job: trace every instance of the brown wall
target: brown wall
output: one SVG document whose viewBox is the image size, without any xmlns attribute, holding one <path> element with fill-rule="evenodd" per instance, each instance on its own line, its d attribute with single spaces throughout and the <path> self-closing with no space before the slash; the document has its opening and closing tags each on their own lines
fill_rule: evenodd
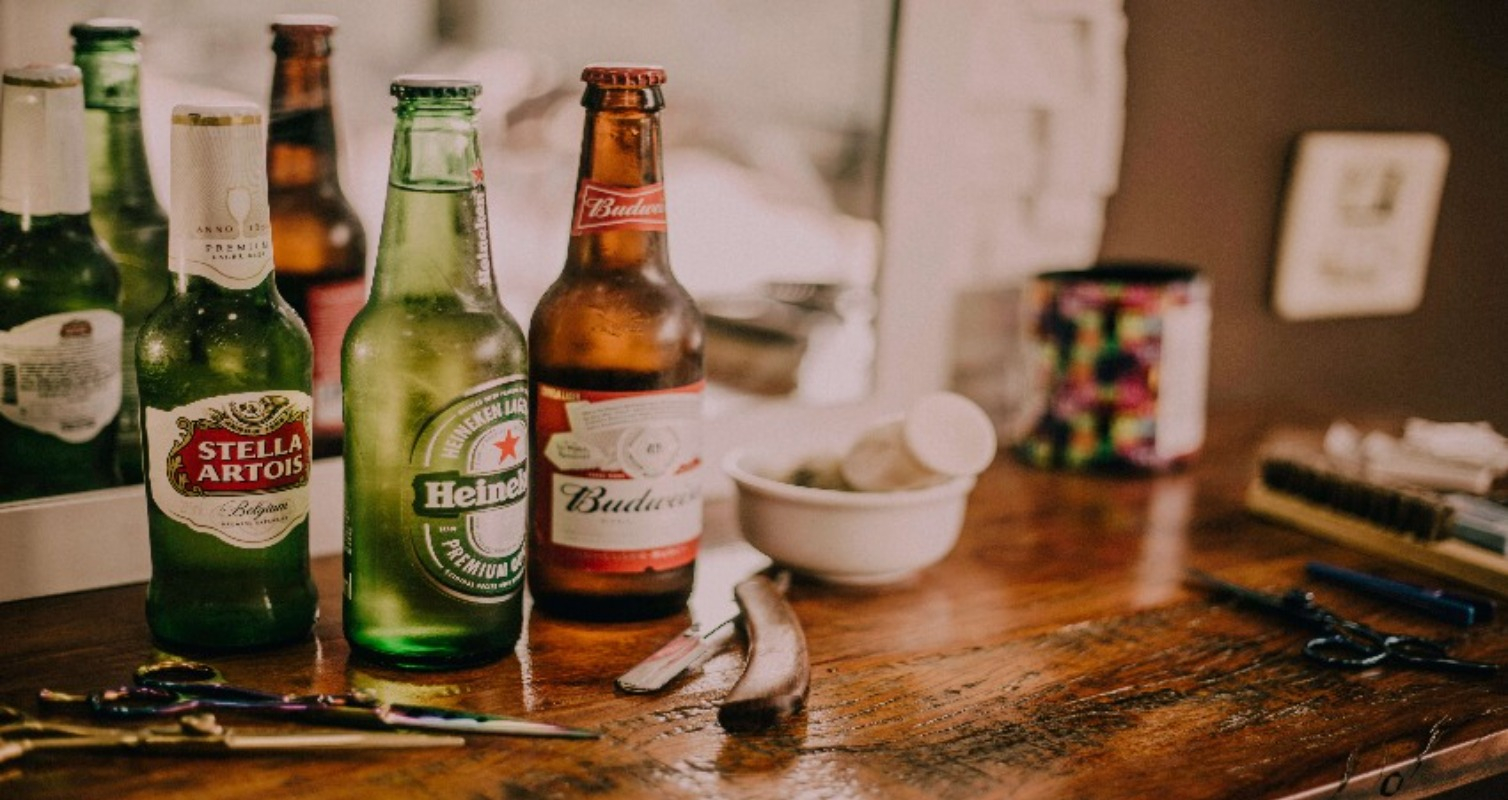
<svg viewBox="0 0 1508 800">
<path fill-rule="evenodd" d="M 1191 262 L 1206 269 L 1214 290 L 1211 407 L 1292 405 L 1331 417 L 1377 413 L 1455 420 L 1486 420 L 1508 432 L 1508 4 L 1495 0 L 1125 0 L 1129 20 L 1127 126 L 1119 191 L 1109 204 L 1102 254 L 1107 258 L 1159 258 Z M 1274 314 L 1268 298 L 1287 157 L 1298 133 L 1319 130 L 1430 130 L 1445 137 L 1452 151 L 1422 306 L 1410 315 L 1285 323 Z"/>
</svg>

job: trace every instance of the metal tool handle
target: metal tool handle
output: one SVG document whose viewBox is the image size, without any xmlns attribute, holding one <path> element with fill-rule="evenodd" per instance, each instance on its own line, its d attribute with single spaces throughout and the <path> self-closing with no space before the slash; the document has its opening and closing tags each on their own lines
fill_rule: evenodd
<svg viewBox="0 0 1508 800">
<path fill-rule="evenodd" d="M 748 649 L 744 672 L 725 698 L 718 714 L 719 723 L 729 731 L 754 731 L 772 726 L 800 712 L 804 706 L 809 689 L 810 671 L 806 642 L 800 622 L 776 585 L 764 575 L 756 575 L 738 584 L 734 591 L 748 639 Z"/>
</svg>

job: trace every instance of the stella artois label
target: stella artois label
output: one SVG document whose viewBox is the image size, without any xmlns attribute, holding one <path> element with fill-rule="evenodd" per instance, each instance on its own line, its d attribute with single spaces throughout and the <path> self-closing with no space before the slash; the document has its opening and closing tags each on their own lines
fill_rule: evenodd
<svg viewBox="0 0 1508 800">
<path fill-rule="evenodd" d="M 0 333 L 0 416 L 17 425 L 53 436 L 72 444 L 89 442 L 116 418 L 122 402 L 121 365 L 123 322 L 119 314 L 102 308 L 42 316 Z"/>
<path fill-rule="evenodd" d="M 614 230 L 666 231 L 666 211 L 664 185 L 659 183 L 635 187 L 619 187 L 588 180 L 582 180 L 578 192 L 572 224 L 571 236 Z"/>
<path fill-rule="evenodd" d="M 696 557 L 702 527 L 702 498 L 699 478 L 702 382 L 669 390 L 645 392 L 611 392 L 568 389 L 544 384 L 538 386 L 536 433 L 544 458 L 539 467 L 544 493 L 535 502 L 536 524 L 549 559 L 576 569 L 623 573 L 670 569 L 690 564 Z"/>
<path fill-rule="evenodd" d="M 528 391 L 525 376 L 516 375 L 475 387 L 432 418 L 421 429 L 410 450 L 411 520 L 408 532 L 413 551 L 425 574 L 443 591 L 462 600 L 493 604 L 510 599 L 521 589 L 524 572 L 524 546 L 527 535 L 528 457 Z"/>
<path fill-rule="evenodd" d="M 275 545 L 307 517 L 310 500 L 311 441 L 310 436 L 311 397 L 303 392 L 279 390 L 221 395 L 200 400 L 169 410 L 147 407 L 145 413 L 151 503 L 170 518 L 235 547 L 257 549 Z"/>
</svg>

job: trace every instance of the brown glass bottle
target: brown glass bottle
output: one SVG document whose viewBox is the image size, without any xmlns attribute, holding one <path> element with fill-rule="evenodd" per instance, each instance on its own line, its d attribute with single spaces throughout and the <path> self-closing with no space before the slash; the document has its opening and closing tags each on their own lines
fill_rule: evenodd
<svg viewBox="0 0 1508 800">
<path fill-rule="evenodd" d="M 314 456 L 338 455 L 343 437 L 340 361 L 344 333 L 365 302 L 366 237 L 363 226 L 342 191 L 338 180 L 336 135 L 330 85 L 329 61 L 336 18 L 323 15 L 285 15 L 276 17 L 272 25 L 275 64 L 269 112 L 267 166 L 273 242 L 278 290 L 308 326 L 314 348 L 313 405 Z"/>
<path fill-rule="evenodd" d="M 670 271 L 666 228 L 659 116 L 665 72 L 656 66 L 596 65 L 584 69 L 586 117 L 571 234 L 563 272 L 537 304 L 530 324 L 530 391 L 534 477 L 530 496 L 534 523 L 527 580 L 536 605 L 548 614 L 598 620 L 649 618 L 679 612 L 690 594 L 701 527 L 700 442 L 703 377 L 703 322 L 692 300 Z"/>
</svg>

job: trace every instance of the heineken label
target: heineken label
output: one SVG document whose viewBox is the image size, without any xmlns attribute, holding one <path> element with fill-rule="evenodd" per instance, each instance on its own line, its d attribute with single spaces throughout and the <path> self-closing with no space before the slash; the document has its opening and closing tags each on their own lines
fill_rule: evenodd
<svg viewBox="0 0 1508 800">
<path fill-rule="evenodd" d="M 540 541 L 555 562 L 578 569 L 620 573 L 670 569 L 690 564 L 696 557 L 702 526 L 702 500 L 700 476 L 702 382 L 669 390 L 644 392 L 611 392 L 570 389 L 542 384 L 538 388 L 536 432 L 544 458 L 539 467 L 547 494 L 540 497 L 534 505 Z"/>
<path fill-rule="evenodd" d="M 13 424 L 47 434 L 73 445 L 91 441 L 116 418 L 122 402 L 121 361 L 123 326 L 121 315 L 109 310 L 95 309 L 42 316 L 0 332 L 0 415 Z"/>
<path fill-rule="evenodd" d="M 310 431 L 311 397 L 306 393 L 283 390 L 217 395 L 169 410 L 146 406 L 145 417 L 151 502 L 170 518 L 233 546 L 250 549 L 270 547 L 280 541 L 307 517 L 310 502 L 309 481 L 311 465 Z"/>
<path fill-rule="evenodd" d="M 524 545 L 527 533 L 528 457 L 528 394 L 525 376 L 515 375 L 475 387 L 425 423 L 412 447 L 410 460 L 412 521 L 408 532 L 413 550 L 426 575 L 448 594 L 470 602 L 495 603 L 511 599 L 521 588 L 524 571 Z"/>
</svg>

